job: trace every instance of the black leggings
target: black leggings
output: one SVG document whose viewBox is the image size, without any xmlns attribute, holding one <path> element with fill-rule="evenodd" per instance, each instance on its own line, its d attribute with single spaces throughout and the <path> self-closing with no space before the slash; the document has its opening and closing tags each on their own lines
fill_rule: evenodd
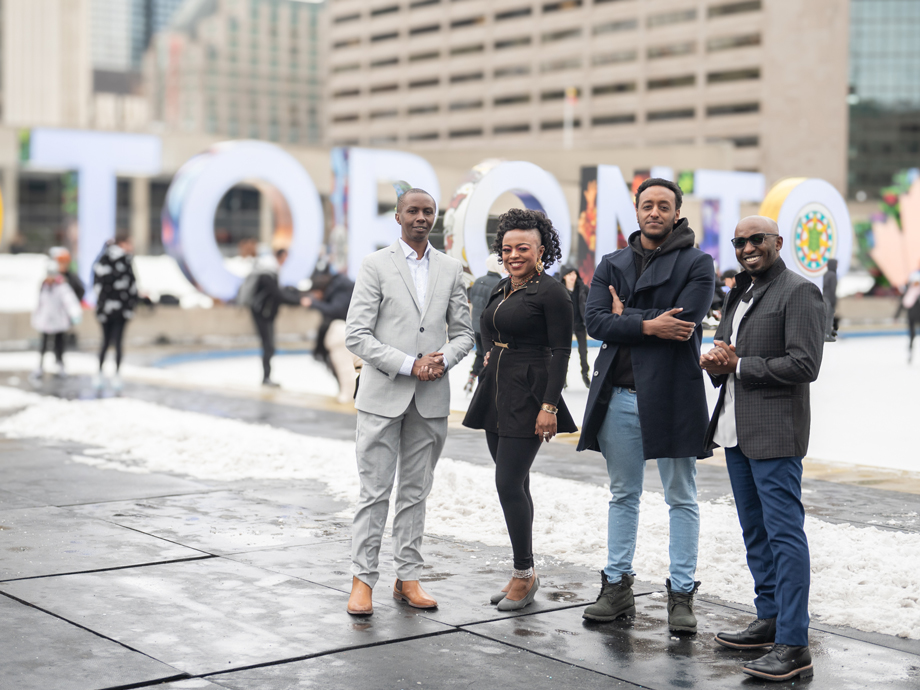
<svg viewBox="0 0 920 690">
<path fill-rule="evenodd" d="M 531 439 L 503 437 L 491 432 L 485 432 L 489 449 L 496 466 L 495 482 L 513 549 L 514 568 L 521 570 L 533 567 L 532 531 L 534 515 L 534 509 L 529 487 L 529 472 L 542 442 L 536 435 Z"/>
<path fill-rule="evenodd" d="M 65 339 L 66 333 L 62 332 L 52 334 L 43 332 L 41 342 L 41 349 L 40 351 L 42 360 L 48 348 L 48 343 L 53 337 L 53 347 L 56 361 L 59 365 L 63 363 L 63 356 L 65 348 Z"/>
<path fill-rule="evenodd" d="M 116 372 L 119 371 L 122 357 L 122 343 L 126 321 L 124 318 L 111 318 L 102 324 L 103 340 L 101 350 L 99 356 L 99 367 L 101 372 L 106 354 L 110 346 L 114 345 L 115 352 Z"/>
</svg>

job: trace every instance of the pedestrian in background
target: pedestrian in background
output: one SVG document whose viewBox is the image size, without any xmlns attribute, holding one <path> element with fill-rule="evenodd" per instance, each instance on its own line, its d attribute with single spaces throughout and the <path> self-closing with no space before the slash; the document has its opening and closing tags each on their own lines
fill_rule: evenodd
<svg viewBox="0 0 920 690">
<path fill-rule="evenodd" d="M 573 332 L 577 341 L 583 384 L 590 389 L 591 382 L 589 374 L 590 370 L 587 357 L 587 334 L 584 316 L 588 290 L 576 268 L 572 266 L 563 266 L 558 276 L 569 292 L 572 302 L 574 323 Z"/>
<path fill-rule="evenodd" d="M 801 501 L 803 465 L 810 434 L 809 384 L 817 379 L 822 359 L 825 323 L 823 296 L 811 282 L 787 268 L 779 255 L 784 241 L 774 220 L 754 215 L 739 222 L 732 242 L 743 271 L 726 299 L 725 316 L 715 335 L 714 348 L 700 358 L 700 365 L 721 390 L 704 442 L 708 451 L 718 445 L 723 449 L 754 586 L 756 618 L 743 632 L 718 632 L 716 642 L 723 646 L 747 652 L 759 648 L 771 650 L 765 656 L 743 665 L 743 673 L 774 682 L 813 675 L 808 643 L 810 568 L 809 548 L 804 528 L 805 511 Z"/>
<path fill-rule="evenodd" d="M 480 327 L 481 316 L 495 287 L 502 278 L 502 266 L 496 254 L 490 254 L 486 260 L 487 273 L 475 280 L 469 290 L 469 299 L 471 306 L 472 325 L 475 339 L 475 356 L 467 384 L 465 388 L 468 392 L 472 391 L 475 382 L 483 370 L 483 363 L 485 354 Z"/>
<path fill-rule="evenodd" d="M 467 428 L 483 429 L 495 467 L 495 481 L 512 547 L 513 567 L 511 580 L 489 600 L 501 610 L 518 610 L 532 603 L 541 583 L 535 573 L 532 541 L 534 506 L 529 487 L 529 471 L 543 442 L 548 442 L 558 433 L 571 433 L 578 430 L 561 396 L 572 346 L 572 301 L 562 285 L 544 271 L 562 257 L 558 234 L 542 211 L 511 209 L 500 217 L 494 248 L 510 275 L 495 287 L 481 318 L 482 339 L 490 348 L 481 379 L 463 423 Z"/>
<path fill-rule="evenodd" d="M 123 353 L 123 341 L 126 324 L 133 318 L 138 296 L 136 279 L 133 270 L 132 244 L 127 235 L 119 233 L 113 241 L 109 241 L 93 267 L 94 287 L 97 302 L 96 309 L 97 318 L 102 328 L 102 344 L 99 356 L 99 370 L 93 381 L 94 389 L 101 390 L 104 385 L 103 366 L 108 349 L 113 346 L 115 352 L 115 373 L 111 380 L 112 388 L 117 391 L 121 390 L 123 384 L 119 374 Z"/>
<path fill-rule="evenodd" d="M 43 365 L 49 342 L 53 341 L 53 345 L 58 376 L 65 376 L 65 369 L 63 359 L 66 333 L 81 320 L 82 310 L 79 299 L 68 281 L 61 273 L 57 261 L 51 258 L 48 263 L 46 277 L 41 284 L 37 308 L 32 312 L 31 325 L 41 334 L 40 343 L 40 357 L 38 367 L 32 375 L 34 379 L 40 379 L 44 371 Z"/>
<path fill-rule="evenodd" d="M 85 292 L 85 288 L 82 281 L 76 273 L 71 270 L 72 256 L 70 252 L 64 247 L 55 247 L 49 250 L 49 255 L 56 261 L 60 275 L 66 280 L 75 294 L 78 300 L 82 302 Z"/>
<path fill-rule="evenodd" d="M 318 330 L 314 352 L 315 357 L 326 364 L 336 377 L 339 385 L 338 403 L 343 404 L 354 398 L 356 378 L 355 358 L 348 350 L 345 343 L 345 321 L 355 285 L 345 274 L 333 274 L 327 271 L 315 271 L 312 277 L 310 295 L 301 299 L 301 306 L 314 309 L 321 313 L 323 320 Z"/>
<path fill-rule="evenodd" d="M 271 379 L 271 361 L 275 353 L 275 323 L 281 304 L 300 305 L 302 297 L 300 293 L 292 288 L 282 288 L 279 283 L 279 271 L 287 259 L 288 254 L 287 249 L 277 249 L 274 255 L 262 256 L 252 274 L 245 281 L 239 292 L 246 294 L 241 299 L 249 308 L 261 343 L 263 375 L 262 386 L 279 388 L 279 384 Z"/>
<path fill-rule="evenodd" d="M 837 303 L 837 290 L 838 280 L 837 269 L 838 263 L 837 259 L 829 259 L 827 263 L 827 269 L 823 277 L 822 293 L 825 306 L 825 342 L 835 342 L 837 333 L 835 326 L 835 314 Z"/>
</svg>

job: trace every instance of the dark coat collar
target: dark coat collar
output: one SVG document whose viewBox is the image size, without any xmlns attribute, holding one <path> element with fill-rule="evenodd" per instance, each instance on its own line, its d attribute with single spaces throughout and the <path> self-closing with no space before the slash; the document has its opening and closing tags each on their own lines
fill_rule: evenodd
<svg viewBox="0 0 920 690">
<path fill-rule="evenodd" d="M 737 274 L 735 287 L 742 295 L 754 281 L 755 283 L 754 290 L 755 296 L 760 292 L 766 289 L 769 283 L 786 270 L 786 265 L 780 257 L 777 258 L 773 265 L 765 272 L 759 276 L 756 283 L 748 272 L 744 271 Z"/>
<path fill-rule="evenodd" d="M 676 250 L 657 257 L 649 263 L 648 267 L 635 283 L 635 292 L 656 287 L 666 283 L 670 278 L 675 265 L 682 250 Z M 614 253 L 611 259 L 612 264 L 627 277 L 635 280 L 636 271 L 633 256 L 633 250 L 628 247 Z"/>
</svg>

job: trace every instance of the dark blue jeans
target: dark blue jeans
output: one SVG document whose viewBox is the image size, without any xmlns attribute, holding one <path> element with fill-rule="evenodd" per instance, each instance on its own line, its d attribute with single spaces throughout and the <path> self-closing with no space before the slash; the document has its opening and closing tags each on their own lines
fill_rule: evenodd
<svg viewBox="0 0 920 690">
<path fill-rule="evenodd" d="M 748 459 L 737 446 L 725 449 L 727 467 L 746 548 L 748 565 L 755 583 L 755 604 L 758 618 L 777 618 L 776 643 L 797 646 L 808 645 L 808 599 L 810 583 L 810 556 L 804 528 L 804 509 L 801 499 L 802 457 L 786 457 L 758 460 Z"/>
</svg>

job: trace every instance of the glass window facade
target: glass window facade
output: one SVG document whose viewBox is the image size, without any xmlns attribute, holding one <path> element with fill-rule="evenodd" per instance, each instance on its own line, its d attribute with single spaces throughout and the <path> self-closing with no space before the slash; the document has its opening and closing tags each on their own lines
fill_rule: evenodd
<svg viewBox="0 0 920 690">
<path fill-rule="evenodd" d="M 851 0 L 850 45 L 850 105 L 848 190 L 851 197 L 863 192 L 871 196 L 877 195 L 880 189 L 891 184 L 892 175 L 904 168 L 915 167 L 920 163 L 920 30 L 920 3 L 915 0 Z"/>
</svg>

